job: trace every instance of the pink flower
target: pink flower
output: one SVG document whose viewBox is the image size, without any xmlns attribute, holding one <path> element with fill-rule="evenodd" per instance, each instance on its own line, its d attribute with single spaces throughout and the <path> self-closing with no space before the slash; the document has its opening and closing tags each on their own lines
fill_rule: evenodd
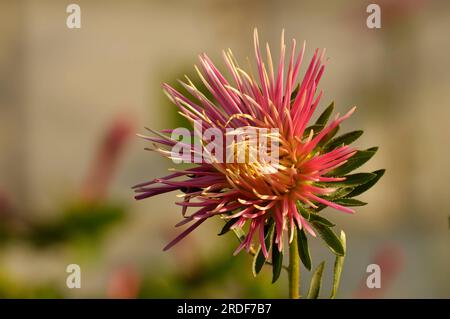
<svg viewBox="0 0 450 319">
<path fill-rule="evenodd" d="M 284 234 L 292 241 L 295 227 L 315 236 L 315 232 L 303 211 L 317 212 L 327 206 L 346 213 L 354 213 L 353 209 L 333 201 L 333 194 L 342 189 L 338 185 L 347 179 L 333 173 L 355 154 L 356 150 L 343 143 L 331 139 L 341 123 L 354 112 L 355 106 L 343 116 L 338 115 L 326 126 L 329 108 L 315 125 L 308 126 L 323 93 L 316 91 L 324 71 L 324 51 L 316 50 L 303 77 L 299 78 L 300 69 L 305 51 L 305 43 L 296 54 L 297 43 L 294 39 L 287 55 L 283 34 L 278 68 L 273 65 L 269 45 L 266 46 L 267 61 L 263 62 L 257 31 L 255 29 L 254 38 L 257 72 L 245 71 L 239 66 L 230 50 L 222 53 L 229 72 L 229 80 L 222 74 L 205 53 L 200 55 L 200 68 L 196 68 L 201 79 L 213 98 L 209 99 L 197 89 L 189 78 L 182 84 L 193 98 L 188 98 L 167 84 L 163 85 L 164 91 L 179 109 L 181 114 L 192 122 L 201 122 L 201 126 L 191 133 L 202 140 L 201 151 L 206 151 L 206 143 L 210 143 L 199 132 L 214 128 L 226 134 L 227 129 L 253 128 L 257 130 L 266 129 L 277 129 L 279 133 L 269 137 L 279 143 L 278 163 L 274 164 L 261 161 L 238 163 L 227 163 L 205 160 L 189 169 L 175 171 L 170 175 L 134 186 L 137 200 L 180 189 L 182 201 L 175 203 L 181 206 L 184 219 L 177 226 L 192 223 L 189 227 L 165 247 L 167 250 L 209 218 L 218 215 L 229 222 L 232 226 L 246 229 L 245 236 L 235 253 L 245 248 L 249 251 L 254 239 L 258 239 L 266 259 L 269 253 L 264 240 L 268 225 L 274 224 L 274 241 L 282 252 Z M 161 133 L 153 132 L 156 137 L 143 137 L 153 143 L 153 150 L 173 159 L 173 153 L 168 150 L 179 142 L 168 135 L 173 130 L 166 130 Z M 189 144 L 190 156 L 198 156 L 199 149 Z M 187 208 L 197 209 L 194 213 L 187 215 Z M 361 135 L 359 130 L 354 139 Z M 333 141 L 338 144 L 331 147 Z"/>
<path fill-rule="evenodd" d="M 127 115 L 118 115 L 104 134 L 100 147 L 98 149 L 87 176 L 82 186 L 81 193 L 81 198 L 87 202 L 96 202 L 104 199 L 108 192 L 108 189 L 120 158 L 127 143 L 135 130 L 133 119 Z"/>
</svg>

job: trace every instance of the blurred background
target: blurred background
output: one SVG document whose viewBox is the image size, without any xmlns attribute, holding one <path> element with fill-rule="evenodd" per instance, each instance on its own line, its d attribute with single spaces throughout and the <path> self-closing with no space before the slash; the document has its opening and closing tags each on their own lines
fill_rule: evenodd
<svg viewBox="0 0 450 319">
<path fill-rule="evenodd" d="M 328 209 L 323 213 L 346 231 L 348 250 L 339 294 L 340 298 L 450 298 L 449 166 L 450 106 L 450 2 L 420 0 L 336 1 L 214 0 L 168 1 L 73 1 L 81 7 L 81 29 L 66 28 L 68 1 L 14 1 L 0 0 L 0 297 L 61 297 L 140 298 L 161 297 L 198 298 L 287 297 L 286 274 L 275 285 L 270 284 L 272 270 L 266 269 L 255 279 L 251 272 L 251 257 L 242 253 L 237 257 L 231 257 L 237 242 L 233 235 L 216 236 L 224 222 L 210 220 L 168 253 L 161 249 L 180 230 L 173 227 L 181 215 L 173 193 L 138 202 L 134 201 L 131 186 L 166 174 L 172 163 L 144 150 L 147 144 L 135 136 L 146 128 L 163 129 L 180 126 L 176 108 L 168 102 L 161 89 L 161 82 L 174 83 L 185 74 L 192 74 L 199 53 L 206 52 L 222 67 L 221 49 L 231 48 L 239 60 L 253 57 L 252 38 L 253 27 L 258 27 L 261 41 L 268 41 L 275 51 L 284 27 L 287 39 L 307 40 L 307 58 L 311 57 L 314 49 L 326 47 L 330 59 L 320 87 L 325 91 L 321 109 L 334 100 L 340 113 L 357 104 L 358 110 L 346 123 L 345 130 L 364 129 L 365 133 L 357 143 L 362 148 L 381 147 L 375 157 L 364 168 L 365 172 L 386 167 L 386 174 L 377 185 L 361 198 L 370 203 L 351 216 Z M 314 265 L 327 259 L 323 298 L 329 295 L 333 258 L 317 238 L 311 241 Z M 382 289 L 365 290 L 366 266 L 376 262 L 382 267 Z M 382 29 L 368 29 L 366 7 L 371 2 L 381 5 Z M 69 289 L 66 285 L 66 265 L 81 265 L 81 289 Z M 303 284 L 309 282 L 309 275 L 303 270 Z"/>
</svg>

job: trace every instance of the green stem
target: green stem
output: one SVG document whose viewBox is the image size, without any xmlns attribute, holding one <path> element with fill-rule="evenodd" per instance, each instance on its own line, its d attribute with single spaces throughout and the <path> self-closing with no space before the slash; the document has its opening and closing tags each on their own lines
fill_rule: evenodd
<svg viewBox="0 0 450 319">
<path fill-rule="evenodd" d="M 294 237 L 292 242 L 289 246 L 289 266 L 288 270 L 289 284 L 289 297 L 292 299 L 300 299 L 300 265 L 298 251 L 297 233 L 297 229 L 295 227 L 294 233 Z"/>
</svg>

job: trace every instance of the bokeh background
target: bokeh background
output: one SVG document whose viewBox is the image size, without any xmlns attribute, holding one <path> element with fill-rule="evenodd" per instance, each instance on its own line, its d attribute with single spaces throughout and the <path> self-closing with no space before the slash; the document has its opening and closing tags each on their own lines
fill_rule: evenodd
<svg viewBox="0 0 450 319">
<path fill-rule="evenodd" d="M 168 102 L 161 89 L 161 82 L 173 83 L 185 74 L 192 74 L 199 53 L 206 52 L 220 65 L 221 49 L 232 48 L 239 60 L 252 56 L 252 30 L 257 26 L 262 39 L 276 49 L 283 27 L 288 39 L 307 40 L 308 58 L 316 47 L 326 47 L 330 60 L 320 87 L 325 91 L 321 107 L 326 107 L 333 99 L 341 112 L 357 104 L 357 113 L 346 122 L 345 130 L 364 128 L 365 133 L 357 143 L 362 149 L 377 145 L 381 148 L 364 170 L 388 169 L 382 180 L 361 199 L 370 203 L 351 216 L 327 209 L 324 213 L 347 232 L 348 249 L 339 298 L 450 298 L 449 164 L 450 106 L 450 2 L 418 0 L 338 1 L 212 0 L 168 1 L 73 1 L 81 7 L 82 29 L 66 28 L 68 1 L 1 1 L 0 5 L 0 297 L 182 297 L 287 297 L 285 273 L 275 285 L 270 284 L 270 268 L 254 279 L 251 272 L 251 257 L 244 254 L 231 258 L 237 242 L 233 235 L 217 236 L 223 221 L 209 221 L 170 252 L 162 252 L 162 248 L 179 230 L 173 227 L 181 216 L 173 193 L 138 202 L 134 201 L 131 186 L 165 174 L 171 163 L 143 149 L 148 145 L 134 133 L 145 133 L 144 127 L 163 129 L 179 125 L 176 109 Z M 329 296 L 332 256 L 319 240 L 312 240 L 313 263 L 328 260 L 323 297 Z M 365 289 L 366 266 L 375 262 L 382 267 L 382 289 L 372 290 Z M 80 264 L 82 274 L 81 289 L 68 289 L 66 285 L 66 266 L 73 263 Z M 368 29 L 366 7 L 371 2 L 381 5 L 382 29 Z M 303 270 L 303 284 L 309 282 L 309 275 Z"/>
</svg>

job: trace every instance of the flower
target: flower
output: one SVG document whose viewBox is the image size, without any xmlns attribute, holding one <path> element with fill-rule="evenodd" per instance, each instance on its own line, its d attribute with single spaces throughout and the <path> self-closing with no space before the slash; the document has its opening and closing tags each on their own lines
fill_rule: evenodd
<svg viewBox="0 0 450 319">
<path fill-rule="evenodd" d="M 224 76 L 205 53 L 200 55 L 200 68 L 196 67 L 199 76 L 212 97 L 208 99 L 188 77 L 182 84 L 194 99 L 188 98 L 167 84 L 163 84 L 163 89 L 172 102 L 178 106 L 180 113 L 194 124 L 194 130 L 189 133 L 201 141 L 200 147 L 185 142 L 190 160 L 202 152 L 210 155 L 209 161 L 204 159 L 191 168 L 175 171 L 170 175 L 134 186 L 137 200 L 176 190 L 182 191 L 182 201 L 175 203 L 182 207 L 183 220 L 176 226 L 192 223 L 189 227 L 165 247 L 167 250 L 209 218 L 218 215 L 228 221 L 224 229 L 235 228 L 246 229 L 245 235 L 236 250 L 235 255 L 244 248 L 250 252 L 254 239 L 259 240 L 264 257 L 268 258 L 269 250 L 265 241 L 270 225 L 273 229 L 273 240 L 279 251 L 283 251 L 283 237 L 287 235 L 290 243 L 294 237 L 295 227 L 316 237 L 311 216 L 327 206 L 346 213 L 355 212 L 349 207 L 364 203 L 345 197 L 352 193 L 356 195 L 363 191 L 362 187 L 370 187 L 369 180 L 381 177 L 376 173 L 342 176 L 362 164 L 371 157 L 376 150 L 358 151 L 348 145 L 361 135 L 361 131 L 350 132 L 332 140 L 341 123 L 354 112 L 355 106 L 343 116 L 338 115 L 326 126 L 333 106 L 328 107 L 314 125 L 308 126 L 322 96 L 322 90 L 317 94 L 317 87 L 325 69 L 324 50 L 316 50 L 302 79 L 298 79 L 305 50 L 305 43 L 296 55 L 296 41 L 292 40 L 290 54 L 286 54 L 283 32 L 278 67 L 274 67 L 269 46 L 266 45 L 267 62 L 263 62 L 257 31 L 255 28 L 254 38 L 257 72 L 245 71 L 240 67 L 230 50 L 222 52 L 231 80 Z M 206 144 L 210 141 L 201 134 L 203 130 L 214 129 L 226 135 L 230 128 L 238 132 L 244 128 L 252 128 L 257 131 L 277 132 L 264 135 L 272 142 L 277 142 L 277 163 L 261 160 L 238 162 L 217 161 Z M 173 160 L 187 159 L 178 156 L 165 147 L 172 148 L 181 142 L 173 137 L 174 130 L 166 130 L 160 133 L 151 130 L 156 136 L 150 137 L 141 136 L 151 142 L 154 150 Z M 228 145 L 226 149 L 242 146 L 248 151 L 251 145 L 246 140 Z M 197 212 L 187 215 L 187 208 L 196 208 Z M 275 154 L 275 148 L 267 147 L 269 155 Z"/>
<path fill-rule="evenodd" d="M 134 129 L 134 122 L 131 116 L 125 114 L 117 116 L 104 133 L 104 135 L 87 175 L 82 185 L 81 192 L 81 198 L 84 202 L 91 203 L 99 202 L 105 198 L 107 194 L 119 160 L 124 151 L 126 145 L 133 134 Z"/>
</svg>

